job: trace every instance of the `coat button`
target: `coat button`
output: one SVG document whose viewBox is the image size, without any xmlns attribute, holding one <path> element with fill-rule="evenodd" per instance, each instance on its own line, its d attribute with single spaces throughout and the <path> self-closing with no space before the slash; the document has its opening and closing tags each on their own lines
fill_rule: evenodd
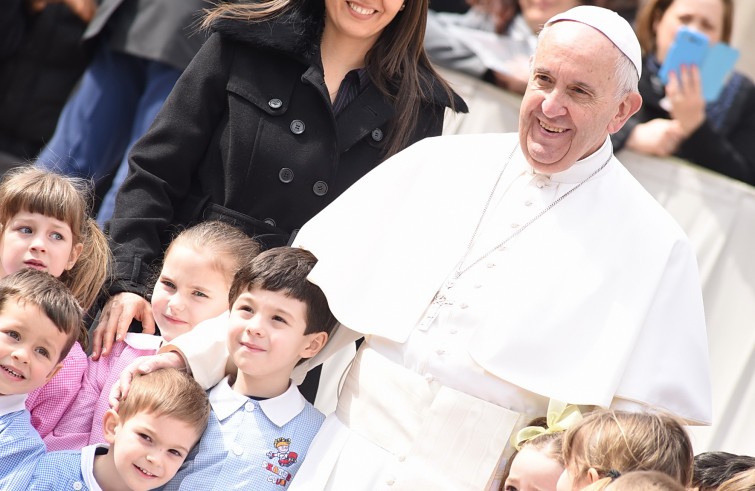
<svg viewBox="0 0 755 491">
<path fill-rule="evenodd" d="M 315 195 L 320 196 L 324 196 L 328 191 L 328 184 L 323 181 L 317 181 L 313 186 L 313 191 Z"/>
<path fill-rule="evenodd" d="M 281 168 L 279 172 L 279 180 L 284 183 L 289 183 L 293 181 L 294 177 L 294 172 L 289 168 Z"/>
<path fill-rule="evenodd" d="M 290 129 L 292 133 L 298 135 L 303 133 L 305 129 L 305 125 L 303 121 L 299 120 L 293 120 L 290 125 Z"/>
<path fill-rule="evenodd" d="M 277 98 L 273 98 L 268 101 L 268 106 L 273 109 L 278 109 L 282 107 L 282 102 L 281 100 Z"/>
<path fill-rule="evenodd" d="M 276 225 L 276 224 L 275 220 L 271 218 L 268 218 L 264 220 L 265 221 L 263 222 L 272 227 L 275 227 Z"/>
<path fill-rule="evenodd" d="M 384 136 L 382 131 L 380 128 L 376 128 L 371 132 L 371 136 L 374 141 L 376 142 L 380 142 L 383 138 Z"/>
</svg>

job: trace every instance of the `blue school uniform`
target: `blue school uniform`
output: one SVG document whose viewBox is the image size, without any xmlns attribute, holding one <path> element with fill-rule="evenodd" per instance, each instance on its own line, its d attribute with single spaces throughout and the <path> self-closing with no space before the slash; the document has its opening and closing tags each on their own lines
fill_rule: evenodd
<svg viewBox="0 0 755 491">
<path fill-rule="evenodd" d="M 212 409 L 208 426 L 200 441 L 176 475 L 163 489 L 168 490 L 204 490 L 253 489 L 257 491 L 280 491 L 286 488 L 295 475 L 305 457 L 311 442 L 324 420 L 324 416 L 305 400 L 293 382 L 285 393 L 277 397 L 260 401 L 254 400 L 234 391 L 226 378 L 208 392 Z"/>
<path fill-rule="evenodd" d="M 21 490 L 27 488 L 37 462 L 45 454 L 45 446 L 40 436 L 31 424 L 30 413 L 25 407 L 26 394 L 18 395 L 0 395 L 0 490 Z"/>
<path fill-rule="evenodd" d="M 77 451 L 59 451 L 47 453 L 39 461 L 28 488 L 31 491 L 102 491 L 93 474 L 94 458 L 96 454 L 106 452 L 109 445 L 103 444 L 89 445 Z"/>
</svg>

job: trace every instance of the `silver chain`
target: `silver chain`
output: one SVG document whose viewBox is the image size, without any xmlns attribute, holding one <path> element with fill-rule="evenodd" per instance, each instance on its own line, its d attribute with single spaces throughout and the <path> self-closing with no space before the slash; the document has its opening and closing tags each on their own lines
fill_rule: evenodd
<svg viewBox="0 0 755 491">
<path fill-rule="evenodd" d="M 504 245 L 517 236 L 538 219 L 572 193 L 601 171 L 608 163 L 614 154 L 609 155 L 608 159 L 597 169 L 586 178 L 561 196 L 556 199 L 527 222 L 495 246 L 464 268 L 461 267 L 469 254 L 496 190 L 502 177 L 519 145 L 517 144 L 509 155 L 505 164 L 492 188 L 471 238 L 468 244 L 466 252 L 458 264 L 457 270 L 454 274 L 454 279 L 458 279 L 463 274 L 480 262 L 489 256 L 496 250 Z"/>
</svg>

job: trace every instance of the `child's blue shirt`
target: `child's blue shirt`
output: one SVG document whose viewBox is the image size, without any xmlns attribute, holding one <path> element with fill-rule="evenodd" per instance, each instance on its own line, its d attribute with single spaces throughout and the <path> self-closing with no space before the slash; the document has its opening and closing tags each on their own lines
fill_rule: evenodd
<svg viewBox="0 0 755 491">
<path fill-rule="evenodd" d="M 274 398 L 258 401 L 233 391 L 227 377 L 208 392 L 212 410 L 208 426 L 199 443 L 192 451 L 174 478 L 162 489 L 169 490 L 213 490 L 246 489 L 278 491 L 286 489 L 298 470 L 316 433 L 324 420 L 324 416 L 305 400 L 293 382 L 285 393 Z"/>
<path fill-rule="evenodd" d="M 0 490 L 24 490 L 28 488 L 28 484 L 34 471 L 37 461 L 45 454 L 45 446 L 40 436 L 31 424 L 30 413 L 25 407 L 26 394 L 18 395 L 0 395 Z"/>
<path fill-rule="evenodd" d="M 40 459 L 32 478 L 28 490 L 33 491 L 102 491 L 93 475 L 94 463 L 94 458 L 98 448 L 108 449 L 106 444 L 89 445 L 77 451 L 58 451 L 48 453 Z"/>
</svg>

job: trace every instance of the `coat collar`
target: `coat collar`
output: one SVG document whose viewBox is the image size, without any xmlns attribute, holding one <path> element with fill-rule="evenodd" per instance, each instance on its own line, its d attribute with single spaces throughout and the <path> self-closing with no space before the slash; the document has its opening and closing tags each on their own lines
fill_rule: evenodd
<svg viewBox="0 0 755 491">
<path fill-rule="evenodd" d="M 211 30 L 219 32 L 223 36 L 261 48 L 284 52 L 296 58 L 310 61 L 316 60 L 319 65 L 319 48 L 324 22 L 324 6 L 314 0 L 292 2 L 292 6 L 276 17 L 253 23 L 239 19 L 220 19 L 212 24 Z"/>
</svg>

